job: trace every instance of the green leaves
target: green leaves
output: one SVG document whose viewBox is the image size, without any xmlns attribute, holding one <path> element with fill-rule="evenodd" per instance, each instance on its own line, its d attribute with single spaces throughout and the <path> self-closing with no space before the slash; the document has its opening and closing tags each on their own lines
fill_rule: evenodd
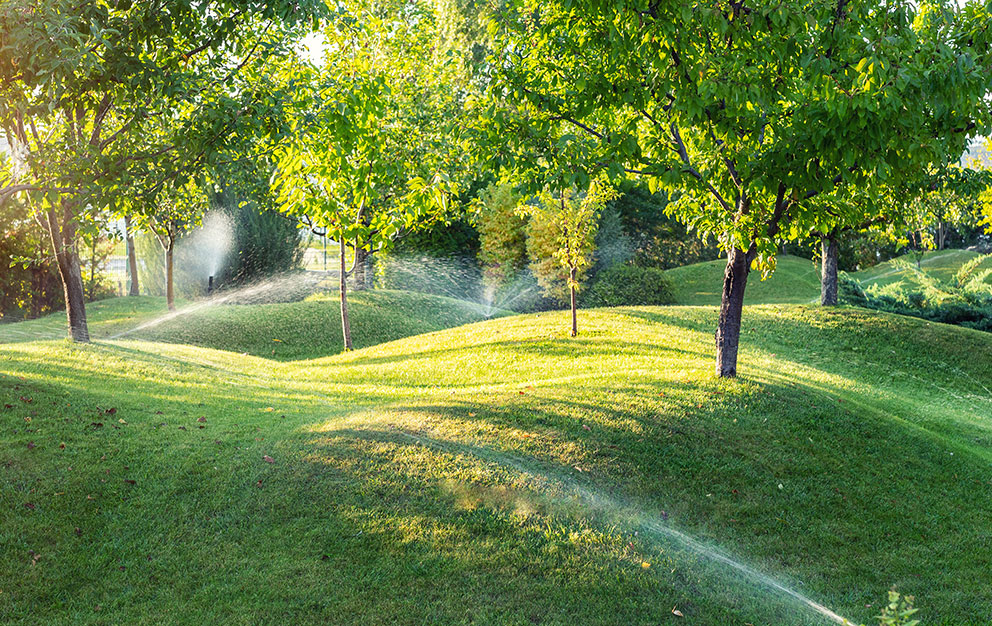
<svg viewBox="0 0 992 626">
<path fill-rule="evenodd" d="M 881 205 L 874 201 L 882 189 L 922 175 L 931 167 L 957 159 L 970 132 L 992 127 L 992 111 L 987 94 L 992 86 L 992 44 L 983 26 L 990 16 L 975 5 L 959 10 L 947 3 L 926 6 L 918 16 L 905 6 L 844 5 L 841 17 L 835 4 L 797 0 L 744 11 L 734 5 L 661 4 L 642 11 L 633 2 L 607 5 L 590 0 L 533 3 L 512 2 L 497 29 L 500 40 L 492 66 L 490 97 L 500 114 L 488 121 L 499 129 L 483 135 L 494 155 L 492 164 L 514 171 L 533 190 L 554 181 L 576 182 L 567 172 L 624 172 L 648 178 L 650 190 L 682 193 L 674 209 L 681 220 L 731 246 L 756 249 L 764 267 L 770 267 L 777 239 L 807 236 L 812 229 L 853 227 L 874 216 Z M 863 211 L 827 211 L 840 186 L 855 186 L 864 194 Z"/>
</svg>

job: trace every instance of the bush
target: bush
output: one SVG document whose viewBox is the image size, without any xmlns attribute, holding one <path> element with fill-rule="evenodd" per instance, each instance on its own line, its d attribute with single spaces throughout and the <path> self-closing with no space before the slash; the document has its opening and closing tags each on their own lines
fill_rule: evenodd
<svg viewBox="0 0 992 626">
<path fill-rule="evenodd" d="M 675 301 L 672 284 L 663 270 L 629 265 L 615 265 L 600 272 L 596 275 L 583 300 L 583 305 L 592 307 L 607 306 L 671 305 Z"/>
</svg>

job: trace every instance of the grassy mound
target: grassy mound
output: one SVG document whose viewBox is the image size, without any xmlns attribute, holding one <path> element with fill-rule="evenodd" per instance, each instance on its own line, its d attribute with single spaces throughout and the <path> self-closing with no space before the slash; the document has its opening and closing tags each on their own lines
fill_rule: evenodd
<svg viewBox="0 0 992 626">
<path fill-rule="evenodd" d="M 782 254 L 778 259 L 776 271 L 767 279 L 761 280 L 760 273 L 755 272 L 750 275 L 745 295 L 745 304 L 803 304 L 815 301 L 819 298 L 820 288 L 818 269 L 810 260 Z M 720 301 L 726 260 L 720 259 L 668 270 L 666 274 L 673 284 L 676 303 L 684 305 L 718 305 Z"/>
<path fill-rule="evenodd" d="M 746 312 L 741 380 L 720 382 L 711 376 L 713 308 L 633 308 L 583 312 L 580 337 L 566 338 L 566 312 L 510 317 L 406 339 L 324 359 L 294 363 L 182 345 L 128 339 L 77 347 L 62 341 L 7 344 L 0 353 L 0 513 L 0 618 L 4 623 L 451 624 L 642 624 L 679 623 L 706 624 L 818 624 L 822 617 L 767 585 L 765 574 L 857 622 L 869 622 L 890 586 L 917 596 L 925 625 L 986 623 L 992 612 L 992 580 L 987 576 L 992 524 L 992 336 L 964 329 L 857 310 L 758 305 Z M 710 547 L 753 568 L 743 572 L 705 554 Z"/>
<path fill-rule="evenodd" d="M 193 345 L 250 354 L 280 360 L 291 360 L 320 357 L 340 352 L 343 346 L 338 296 L 334 294 L 318 294 L 299 302 L 264 304 L 221 304 L 210 307 L 205 300 L 193 304 L 179 303 L 177 316 L 169 316 L 163 298 L 116 298 L 87 305 L 91 335 L 96 339 L 105 339 L 136 328 L 123 337 Z M 492 312 L 479 305 L 443 297 L 407 292 L 377 290 L 351 293 L 349 300 L 354 346 L 359 348 L 486 319 Z M 65 314 L 57 314 L 40 319 L 0 327 L 0 342 L 65 337 Z M 157 321 L 144 329 L 140 325 Z"/>
</svg>

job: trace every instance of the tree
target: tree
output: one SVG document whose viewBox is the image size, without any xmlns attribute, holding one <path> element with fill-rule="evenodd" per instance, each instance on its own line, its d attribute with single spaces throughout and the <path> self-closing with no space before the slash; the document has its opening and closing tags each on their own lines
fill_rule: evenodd
<svg viewBox="0 0 992 626">
<path fill-rule="evenodd" d="M 125 239 L 127 258 L 129 283 L 128 292 L 128 296 L 135 296 L 140 295 L 139 276 L 133 229 L 130 215 L 126 215 L 124 219 L 125 231 Z"/>
<path fill-rule="evenodd" d="M 157 194 L 174 180 L 181 186 L 212 162 L 239 129 L 264 125 L 277 118 L 264 110 L 275 95 L 239 81 L 271 56 L 286 50 L 286 35 L 326 9 L 321 0 L 155 0 L 148 2 L 78 2 L 67 0 L 5 0 L 0 7 L 0 122 L 16 162 L 12 177 L 0 180 L 0 203 L 15 195 L 25 196 L 48 233 L 64 288 L 70 335 L 75 341 L 89 341 L 78 250 L 80 230 L 90 229 L 94 217 L 123 201 L 155 205 Z"/>
<path fill-rule="evenodd" d="M 587 272 L 592 263 L 599 218 L 604 206 L 617 195 L 613 188 L 603 184 L 594 182 L 586 193 L 578 194 L 573 190 L 567 189 L 543 192 L 533 202 L 523 205 L 521 209 L 529 218 L 527 229 L 527 249 L 531 259 L 531 267 L 546 293 L 560 298 L 566 294 L 570 305 L 571 317 L 571 337 L 578 335 L 577 318 L 577 292 L 585 281 Z"/>
<path fill-rule="evenodd" d="M 587 0 L 515 0 L 495 24 L 500 43 L 493 64 L 491 99 L 483 114 L 494 121 L 486 136 L 489 145 L 522 117 L 529 133 L 508 132 L 493 161 L 504 166 L 534 159 L 529 146 L 535 135 L 559 134 L 563 124 L 592 142 L 584 171 L 606 168 L 613 176 L 646 177 L 652 190 L 665 189 L 675 199 L 666 209 L 702 236 L 713 235 L 728 256 L 716 337 L 716 374 L 735 377 L 744 293 L 751 268 L 772 272 L 779 243 L 808 236 L 813 228 L 858 223 L 860 216 L 825 216 L 812 200 L 844 185 L 859 188 L 866 203 L 874 201 L 878 185 L 890 179 L 915 178 L 919 171 L 959 157 L 969 136 L 989 127 L 990 101 L 984 97 L 992 86 L 990 10 L 975 1 L 957 9 L 947 1 L 923 4 L 798 0 L 753 5 L 746 2 L 693 3 L 628 0 L 604 3 Z"/>
<path fill-rule="evenodd" d="M 419 4 L 367 5 L 360 2 L 345 8 L 325 31 L 329 52 L 321 69 L 298 64 L 288 69 L 289 81 L 301 88 L 296 101 L 300 110 L 294 121 L 296 133 L 280 146 L 276 178 L 281 210 L 334 237 L 339 243 L 339 288 L 344 348 L 352 348 L 347 302 L 347 278 L 361 263 L 362 255 L 388 247 L 401 232 L 441 218 L 456 187 L 447 174 L 452 169 L 451 130 L 457 119 L 457 103 L 444 75 L 443 59 L 434 58 L 431 48 L 434 15 Z M 347 268 L 347 247 L 350 243 L 356 253 L 352 269 Z"/>
<path fill-rule="evenodd" d="M 159 194 L 156 205 L 147 208 L 145 213 L 137 215 L 142 227 L 156 237 L 164 253 L 164 269 L 166 284 L 166 294 L 167 306 L 170 311 L 175 311 L 174 251 L 176 243 L 181 236 L 201 222 L 207 203 L 207 198 L 204 190 L 191 181 L 179 189 L 170 189 L 168 194 Z"/>
</svg>

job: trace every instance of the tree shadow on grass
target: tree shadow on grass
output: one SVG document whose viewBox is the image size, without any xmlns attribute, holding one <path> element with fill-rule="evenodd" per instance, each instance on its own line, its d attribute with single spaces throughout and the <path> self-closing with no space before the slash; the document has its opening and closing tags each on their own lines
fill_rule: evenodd
<svg viewBox="0 0 992 626">
<path fill-rule="evenodd" d="M 498 458 L 512 466 L 520 460 L 552 475 L 582 482 L 637 506 L 667 511 L 672 523 L 719 545 L 740 546 L 764 569 L 803 581 L 839 607 L 858 617 L 893 584 L 926 597 L 927 616 L 939 620 L 969 616 L 977 620 L 991 611 L 989 585 L 976 586 L 963 593 L 951 580 L 980 580 L 984 557 L 973 546 L 989 542 L 983 531 L 992 521 L 992 508 L 979 485 L 991 484 L 987 462 L 972 455 L 951 456 L 931 435 L 906 422 L 872 412 L 842 409 L 825 402 L 824 394 L 846 394 L 847 390 L 809 387 L 813 398 L 792 386 L 767 383 L 756 394 L 714 396 L 703 410 L 677 396 L 668 411 L 637 406 L 643 387 L 616 389 L 618 409 L 575 399 L 573 394 L 529 399 L 507 406 L 458 398 L 444 404 L 397 405 L 379 411 L 374 423 L 351 427 L 365 433 L 341 435 L 383 438 L 394 443 L 439 440 L 439 448 Z M 925 566 L 933 562 L 953 564 L 954 574 Z M 341 432 L 331 424 L 326 434 Z"/>
</svg>

